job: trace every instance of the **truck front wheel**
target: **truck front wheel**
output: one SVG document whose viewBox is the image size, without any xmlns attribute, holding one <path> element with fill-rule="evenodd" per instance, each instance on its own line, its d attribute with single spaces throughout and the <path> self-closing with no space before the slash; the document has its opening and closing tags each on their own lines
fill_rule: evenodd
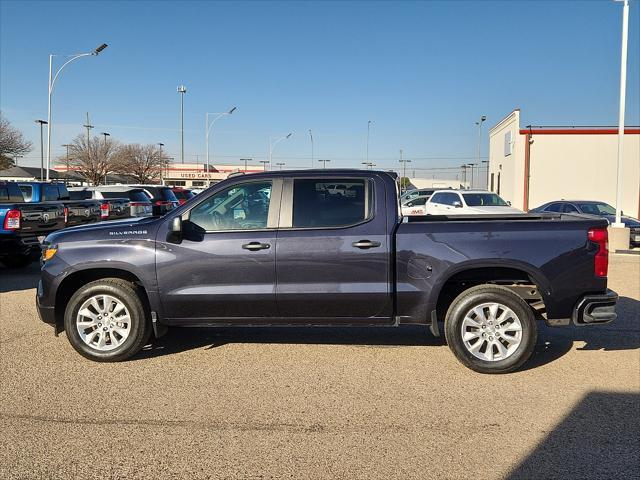
<svg viewBox="0 0 640 480">
<path fill-rule="evenodd" d="M 107 278 L 88 283 L 74 293 L 66 307 L 64 319 L 66 334 L 73 348 L 85 357 L 95 361 L 109 362 L 125 360 L 137 353 L 148 342 L 151 332 L 151 326 L 136 286 L 129 282 L 115 278 Z"/>
<path fill-rule="evenodd" d="M 523 299 L 505 287 L 490 285 L 481 285 L 469 289 L 461 293 L 452 303 L 447 312 L 445 322 L 445 334 L 448 345 L 458 360 L 470 369 L 482 373 L 506 373 L 514 371 L 525 363 L 530 357 L 535 346 L 537 335 L 536 321 L 531 309 Z"/>
</svg>

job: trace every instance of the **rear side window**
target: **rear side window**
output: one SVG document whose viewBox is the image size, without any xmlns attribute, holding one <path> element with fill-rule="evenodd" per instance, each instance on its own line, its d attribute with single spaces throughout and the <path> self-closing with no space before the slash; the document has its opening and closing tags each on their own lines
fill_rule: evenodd
<svg viewBox="0 0 640 480">
<path fill-rule="evenodd" d="M 563 205 L 562 203 L 553 203 L 545 208 L 544 211 L 551 212 L 561 212 Z"/>
<path fill-rule="evenodd" d="M 68 191 L 65 185 L 63 184 L 59 184 L 57 185 L 59 197 L 58 199 L 62 200 L 66 200 L 70 199 L 70 196 Z"/>
<path fill-rule="evenodd" d="M 174 193 L 170 188 L 166 187 L 164 188 L 160 188 L 159 191 L 161 197 L 163 201 L 177 202 L 178 200 Z"/>
<path fill-rule="evenodd" d="M 5 202 L 3 201 L 21 203 L 24 201 L 23 196 L 19 187 L 15 184 L 5 184 L 0 186 L 0 202 Z"/>
<path fill-rule="evenodd" d="M 577 208 L 571 204 L 565 204 L 563 211 L 563 212 L 568 213 L 579 213 Z"/>
<path fill-rule="evenodd" d="M 359 223 L 369 218 L 371 210 L 371 197 L 372 189 L 369 182 L 364 179 L 340 179 L 338 185 L 336 182 L 328 183 L 319 179 L 299 179 L 294 181 L 293 204 L 293 218 L 292 227 L 297 228 L 334 227 L 344 227 Z"/>
<path fill-rule="evenodd" d="M 445 205 L 449 205 L 453 206 L 455 202 L 460 202 L 460 197 L 456 193 L 444 192 L 440 192 L 433 195 L 431 202 Z"/>
<path fill-rule="evenodd" d="M 59 193 L 58 189 L 56 185 L 49 184 L 45 184 L 44 186 L 43 184 L 43 201 L 55 201 L 59 200 Z"/>
</svg>

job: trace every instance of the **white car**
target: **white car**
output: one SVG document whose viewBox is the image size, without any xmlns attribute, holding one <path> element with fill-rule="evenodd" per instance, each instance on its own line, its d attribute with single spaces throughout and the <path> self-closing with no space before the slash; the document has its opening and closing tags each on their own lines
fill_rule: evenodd
<svg viewBox="0 0 640 480">
<path fill-rule="evenodd" d="M 422 195 L 404 201 L 401 206 L 402 214 L 404 216 L 417 216 L 426 215 L 426 211 L 425 207 L 426 203 L 430 197 L 430 195 Z"/>
<path fill-rule="evenodd" d="M 434 193 L 425 204 L 426 215 L 460 215 L 464 214 L 468 215 L 479 214 L 522 214 L 522 211 L 512 207 L 498 195 L 492 192 L 477 190 L 441 190 Z"/>
</svg>

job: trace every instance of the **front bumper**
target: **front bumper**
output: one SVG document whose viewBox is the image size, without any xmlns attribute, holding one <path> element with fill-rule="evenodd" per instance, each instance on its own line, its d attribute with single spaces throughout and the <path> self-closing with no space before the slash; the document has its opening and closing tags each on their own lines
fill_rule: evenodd
<svg viewBox="0 0 640 480">
<path fill-rule="evenodd" d="M 41 301 L 42 293 L 42 280 L 40 280 L 38 284 L 36 296 L 36 304 L 38 312 L 40 318 L 43 322 L 48 324 L 55 325 L 56 323 L 55 312 L 55 308 L 52 306 L 46 306 L 42 305 Z"/>
<path fill-rule="evenodd" d="M 618 297 L 617 293 L 611 290 L 607 290 L 606 294 L 592 295 L 586 295 L 578 302 L 574 308 L 572 319 L 573 324 L 580 326 L 610 323 L 615 320 L 617 316 L 615 308 Z"/>
</svg>

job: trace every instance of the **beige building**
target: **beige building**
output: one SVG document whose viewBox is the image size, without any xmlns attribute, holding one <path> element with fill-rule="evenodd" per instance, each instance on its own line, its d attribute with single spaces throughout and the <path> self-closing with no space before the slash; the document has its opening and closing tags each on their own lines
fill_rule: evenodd
<svg viewBox="0 0 640 480">
<path fill-rule="evenodd" d="M 527 210 L 553 200 L 566 199 L 599 200 L 615 206 L 617 175 L 617 127 L 538 127 L 534 126 L 520 127 L 520 112 L 517 108 L 489 131 L 489 189 L 499 194 L 517 208 Z M 625 214 L 638 218 L 640 214 L 640 127 L 625 128 L 622 193 L 622 209 Z"/>
<path fill-rule="evenodd" d="M 162 170 L 162 183 L 165 185 L 198 188 L 206 187 L 226 179 L 231 174 L 240 172 L 249 173 L 255 173 L 264 171 L 262 166 L 257 166 L 247 165 L 247 167 L 235 165 L 209 165 L 208 170 L 206 164 L 184 163 L 172 163 L 166 168 Z"/>
</svg>

